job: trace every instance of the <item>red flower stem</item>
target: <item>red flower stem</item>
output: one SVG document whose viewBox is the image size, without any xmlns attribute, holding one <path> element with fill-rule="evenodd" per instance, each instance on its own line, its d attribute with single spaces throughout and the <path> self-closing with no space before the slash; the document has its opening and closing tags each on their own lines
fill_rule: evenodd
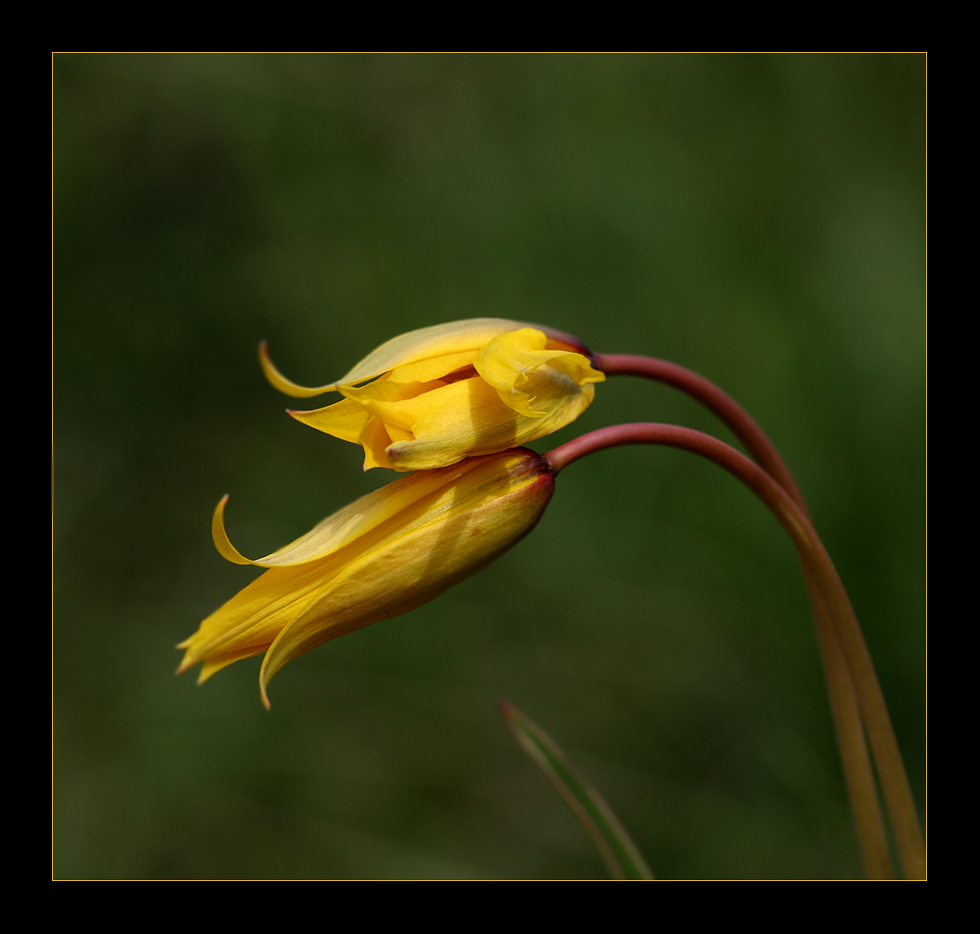
<svg viewBox="0 0 980 934">
<path fill-rule="evenodd" d="M 745 446 L 752 458 L 787 491 L 805 514 L 809 515 L 806 505 L 792 475 L 773 444 L 752 417 L 731 397 L 717 386 L 695 372 L 670 362 L 640 355 L 612 354 L 594 354 L 595 367 L 608 375 L 633 375 L 642 376 L 678 388 L 703 404 L 717 416 Z"/>
<path fill-rule="evenodd" d="M 827 617 L 827 609 L 805 563 L 804 570 L 817 630 L 835 729 L 865 875 L 869 879 L 894 879 L 891 855 L 855 692 L 841 646 Z M 809 511 L 791 473 L 774 446 L 754 419 L 724 391 L 697 373 L 667 361 L 636 355 L 599 354 L 594 357 L 595 365 L 609 375 L 638 375 L 673 386 L 700 402 L 721 419 L 743 444 L 750 454 L 791 496 L 804 514 L 809 518 Z"/>
<path fill-rule="evenodd" d="M 761 467 L 730 446 L 704 433 L 676 426 L 651 423 L 637 423 L 606 427 L 579 437 L 543 455 L 556 475 L 567 465 L 591 452 L 626 444 L 655 444 L 677 448 L 701 455 L 731 473 L 759 496 L 789 533 L 812 583 L 826 612 L 814 613 L 822 644 L 833 647 L 833 640 L 839 640 L 872 748 L 899 855 L 907 879 L 925 878 L 925 849 L 902 758 L 869 653 L 848 597 L 834 566 L 807 516 L 787 490 Z M 831 690 L 839 673 L 835 668 L 827 673 Z"/>
</svg>

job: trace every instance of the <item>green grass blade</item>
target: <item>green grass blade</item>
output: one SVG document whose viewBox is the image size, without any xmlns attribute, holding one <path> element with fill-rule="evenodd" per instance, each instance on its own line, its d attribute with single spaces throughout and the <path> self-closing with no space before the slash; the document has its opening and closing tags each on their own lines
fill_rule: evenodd
<svg viewBox="0 0 980 934">
<path fill-rule="evenodd" d="M 628 834 L 600 795 L 574 768 L 554 741 L 533 722 L 507 702 L 501 702 L 500 707 L 504 720 L 521 746 L 542 771 L 586 830 L 616 879 L 625 880 L 653 880 L 654 876 Z"/>
</svg>

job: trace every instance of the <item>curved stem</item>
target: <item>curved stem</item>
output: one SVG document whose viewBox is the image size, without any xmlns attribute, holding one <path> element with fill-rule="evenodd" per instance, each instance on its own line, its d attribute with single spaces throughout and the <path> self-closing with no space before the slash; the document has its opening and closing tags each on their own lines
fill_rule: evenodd
<svg viewBox="0 0 980 934">
<path fill-rule="evenodd" d="M 855 692 L 839 640 L 825 636 L 832 627 L 826 616 L 827 610 L 806 564 L 804 570 L 819 639 L 819 644 L 843 769 L 865 875 L 869 879 L 894 879 L 891 855 Z M 677 388 L 706 406 L 733 432 L 756 462 L 785 489 L 809 519 L 809 511 L 791 473 L 767 435 L 749 414 L 724 391 L 697 373 L 667 361 L 638 355 L 599 354 L 594 357 L 596 366 L 609 375 L 621 374 L 642 376 Z"/>
<path fill-rule="evenodd" d="M 657 444 L 685 450 L 705 457 L 738 478 L 762 499 L 791 536 L 801 561 L 827 613 L 815 612 L 821 642 L 832 649 L 834 640 L 839 640 L 870 742 L 906 878 L 925 878 L 925 851 L 913 800 L 901 756 L 867 647 L 846 593 L 834 567 L 810 521 L 791 494 L 764 469 L 728 445 L 704 433 L 676 426 L 651 423 L 635 423 L 608 427 L 576 438 L 544 455 L 555 474 L 582 456 L 605 448 L 627 444 Z M 833 674 L 828 670 L 828 678 L 833 685 Z"/>
<path fill-rule="evenodd" d="M 639 375 L 678 388 L 703 404 L 721 420 L 745 446 L 752 458 L 787 491 L 804 513 L 809 514 L 803 498 L 790 471 L 769 438 L 751 416 L 733 399 L 717 386 L 695 372 L 667 361 L 639 355 L 613 354 L 594 354 L 595 366 L 608 375 Z"/>
<path fill-rule="evenodd" d="M 816 628 L 836 736 L 866 880 L 894 880 L 894 869 L 868 749 L 867 741 L 854 686 L 843 649 L 811 571 L 804 562 L 804 571 Z"/>
</svg>

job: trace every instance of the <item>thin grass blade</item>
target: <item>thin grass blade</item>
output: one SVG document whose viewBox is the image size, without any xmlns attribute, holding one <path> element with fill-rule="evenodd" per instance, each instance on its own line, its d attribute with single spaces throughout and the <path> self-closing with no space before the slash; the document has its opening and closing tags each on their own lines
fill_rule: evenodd
<svg viewBox="0 0 980 934">
<path fill-rule="evenodd" d="M 621 880 L 653 880 L 654 876 L 630 837 L 599 793 L 576 771 L 562 751 L 544 731 L 509 703 L 501 702 L 500 707 L 503 718 L 520 745 L 541 770 L 586 830 L 615 878 Z"/>
</svg>

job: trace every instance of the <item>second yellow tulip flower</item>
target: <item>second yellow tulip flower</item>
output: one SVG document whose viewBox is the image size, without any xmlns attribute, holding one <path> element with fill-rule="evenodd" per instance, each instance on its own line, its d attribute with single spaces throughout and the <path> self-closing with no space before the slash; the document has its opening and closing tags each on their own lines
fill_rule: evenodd
<svg viewBox="0 0 980 934">
<path fill-rule="evenodd" d="M 217 550 L 229 561 L 267 568 L 266 572 L 202 622 L 197 632 L 177 647 L 186 650 L 178 674 L 201 662 L 200 682 L 235 661 L 264 653 L 260 677 L 261 697 L 268 707 L 267 686 L 273 675 L 288 662 L 330 640 L 376 622 L 410 612 L 477 571 L 521 540 L 538 522 L 554 490 L 554 474 L 544 458 L 524 448 L 466 460 L 446 468 L 417 472 L 399 479 L 343 508 L 287 547 L 255 561 L 242 556 L 228 539 L 224 524 L 225 496 L 214 512 L 212 531 Z"/>
</svg>

